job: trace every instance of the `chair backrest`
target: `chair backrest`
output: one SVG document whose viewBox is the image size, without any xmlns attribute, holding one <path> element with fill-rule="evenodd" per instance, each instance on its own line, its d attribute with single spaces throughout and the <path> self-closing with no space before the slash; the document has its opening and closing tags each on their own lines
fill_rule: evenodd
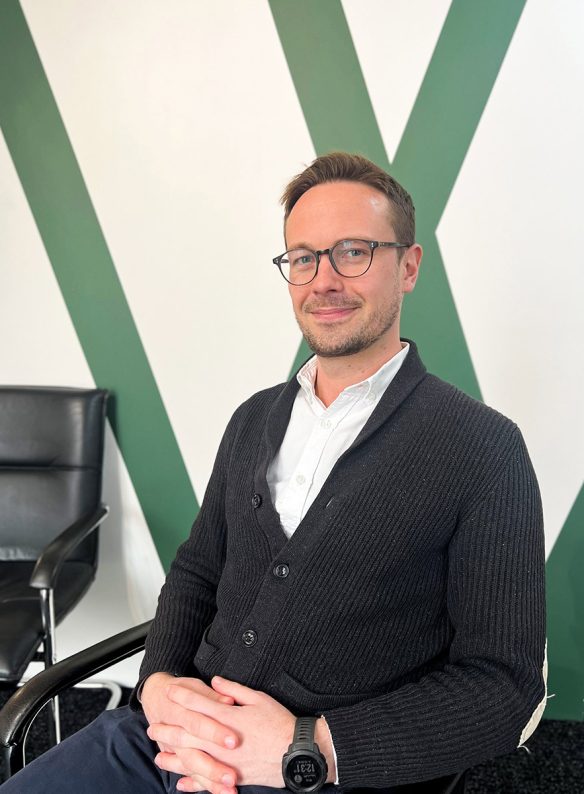
<svg viewBox="0 0 584 794">
<path fill-rule="evenodd" d="M 85 514 L 96 508 L 100 503 L 105 419 L 106 391 L 66 388 L 0 386 L 0 560 L 35 560 L 46 545 L 64 529 Z M 97 538 L 91 537 L 78 546 L 71 559 L 95 563 Z"/>
</svg>

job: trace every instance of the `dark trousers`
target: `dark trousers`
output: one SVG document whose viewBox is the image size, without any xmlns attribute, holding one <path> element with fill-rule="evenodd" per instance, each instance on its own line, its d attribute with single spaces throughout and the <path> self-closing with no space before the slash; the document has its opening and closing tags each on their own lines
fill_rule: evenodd
<svg viewBox="0 0 584 794">
<path fill-rule="evenodd" d="M 0 787 L 0 794 L 105 794 L 174 794 L 179 775 L 160 770 L 153 762 L 158 746 L 149 739 L 146 733 L 147 722 L 143 714 L 135 713 L 125 707 L 103 713 L 91 724 L 42 755 Z M 449 781 L 445 779 L 384 790 L 393 793 L 419 792 L 423 794 L 458 794 L 464 789 L 449 787 Z M 239 794 L 281 794 L 285 790 L 259 786 L 238 787 Z M 328 784 L 321 790 L 323 794 L 340 794 L 341 788 Z M 375 791 L 372 789 L 359 789 L 360 792 Z M 382 794 L 382 790 L 376 789 L 376 794 Z"/>
</svg>

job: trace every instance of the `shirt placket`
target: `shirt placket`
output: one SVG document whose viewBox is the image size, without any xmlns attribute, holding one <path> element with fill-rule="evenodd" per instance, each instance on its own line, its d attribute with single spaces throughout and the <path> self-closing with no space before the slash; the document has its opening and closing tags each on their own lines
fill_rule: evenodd
<svg viewBox="0 0 584 794">
<path fill-rule="evenodd" d="M 347 415 L 359 399 L 359 393 L 349 393 L 341 395 L 327 410 L 319 404 L 311 403 L 316 415 L 312 430 L 296 468 L 293 473 L 283 500 L 281 518 L 283 523 L 297 526 L 305 515 L 316 472 L 323 455 L 326 445 L 338 426 Z"/>
</svg>

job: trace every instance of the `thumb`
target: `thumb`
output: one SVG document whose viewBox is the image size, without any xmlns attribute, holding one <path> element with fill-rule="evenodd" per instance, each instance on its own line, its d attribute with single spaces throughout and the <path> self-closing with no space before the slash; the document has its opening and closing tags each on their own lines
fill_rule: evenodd
<svg viewBox="0 0 584 794">
<path fill-rule="evenodd" d="M 236 682 L 215 675 L 211 681 L 212 688 L 218 693 L 223 695 L 232 697 L 237 704 L 242 705 L 251 705 L 257 703 L 260 693 L 255 690 Z"/>
</svg>

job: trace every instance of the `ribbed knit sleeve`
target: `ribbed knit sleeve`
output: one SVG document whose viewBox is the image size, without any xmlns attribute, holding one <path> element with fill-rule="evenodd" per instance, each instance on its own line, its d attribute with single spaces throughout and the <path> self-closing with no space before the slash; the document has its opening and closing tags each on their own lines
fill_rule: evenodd
<svg viewBox="0 0 584 794">
<path fill-rule="evenodd" d="M 495 483 L 483 483 L 483 495 L 462 506 L 457 528 L 448 549 L 447 606 L 454 633 L 447 660 L 430 673 L 391 692 L 353 705 L 323 711 L 332 735 L 338 759 L 340 785 L 348 787 L 358 786 L 385 787 L 425 780 L 462 770 L 493 756 L 509 752 L 518 746 L 523 729 L 544 696 L 543 664 L 545 639 L 544 552 L 541 503 L 536 480 L 521 436 L 517 430 L 507 461 L 503 461 Z"/>
<path fill-rule="evenodd" d="M 131 699 L 131 706 L 135 709 L 140 708 L 136 695 L 145 679 L 155 672 L 167 672 L 177 675 L 198 676 L 193 659 L 205 629 L 211 622 L 216 611 L 216 591 L 224 563 L 226 535 L 225 506 L 225 485 L 230 445 L 237 411 L 226 430 L 220 445 L 202 505 L 187 540 L 180 546 L 159 596 L 156 614 L 146 642 L 145 655 L 140 671 L 140 677 Z"/>
</svg>

